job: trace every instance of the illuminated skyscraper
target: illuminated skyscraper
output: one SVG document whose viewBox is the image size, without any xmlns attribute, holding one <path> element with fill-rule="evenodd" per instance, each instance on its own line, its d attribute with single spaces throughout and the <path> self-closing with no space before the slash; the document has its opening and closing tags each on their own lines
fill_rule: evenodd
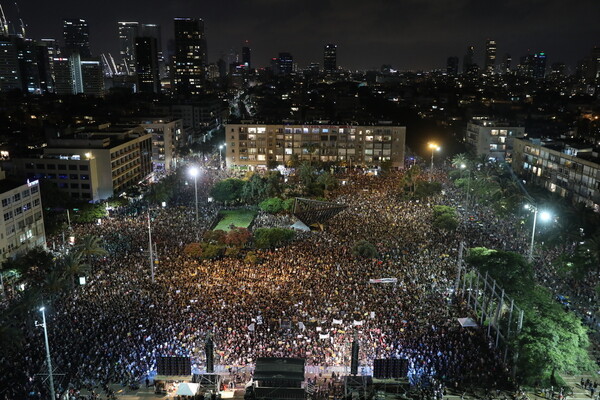
<svg viewBox="0 0 600 400">
<path fill-rule="evenodd" d="M 124 74 L 131 75 L 135 74 L 136 67 L 135 48 L 135 38 L 139 36 L 139 22 L 118 22 L 119 49 L 123 62 Z"/>
<path fill-rule="evenodd" d="M 288 75 L 292 73 L 293 69 L 293 57 L 290 53 L 286 52 L 281 52 L 283 53 L 279 53 L 278 64 L 278 73 L 282 75 Z"/>
<path fill-rule="evenodd" d="M 476 65 L 474 62 L 474 46 L 468 46 L 467 51 L 463 59 L 463 73 L 466 73 L 472 71 Z"/>
<path fill-rule="evenodd" d="M 202 19 L 192 18 L 177 18 L 174 20 L 175 32 L 175 50 L 173 87 L 176 94 L 181 95 L 194 95 L 201 94 L 204 81 L 204 77 L 206 62 L 206 41 L 204 31 L 204 23 Z"/>
<path fill-rule="evenodd" d="M 86 20 L 77 18 L 70 18 L 66 19 L 63 19 L 63 34 L 65 55 L 69 56 L 77 51 L 82 58 L 87 58 L 91 57 L 91 54 L 89 40 L 89 27 Z"/>
<path fill-rule="evenodd" d="M 448 57 L 447 62 L 447 73 L 448 75 L 452 75 L 454 76 L 458 74 L 459 64 L 459 58 L 457 57 Z"/>
<path fill-rule="evenodd" d="M 496 56 L 496 44 L 495 40 L 488 39 L 486 42 L 485 65 L 484 63 L 485 72 L 490 73 L 494 71 Z"/>
<path fill-rule="evenodd" d="M 249 70 L 251 67 L 251 50 L 249 46 L 245 46 L 243 47 L 242 48 L 242 62 Z"/>
<path fill-rule="evenodd" d="M 323 64 L 325 73 L 331 73 L 337 71 L 337 45 L 333 44 L 326 44 L 324 47 L 324 62 Z"/>
<path fill-rule="evenodd" d="M 145 93 L 158 93 L 160 88 L 157 43 L 156 38 L 150 37 L 138 37 L 135 41 L 136 63 L 136 70 L 138 81 L 138 92 Z"/>
</svg>

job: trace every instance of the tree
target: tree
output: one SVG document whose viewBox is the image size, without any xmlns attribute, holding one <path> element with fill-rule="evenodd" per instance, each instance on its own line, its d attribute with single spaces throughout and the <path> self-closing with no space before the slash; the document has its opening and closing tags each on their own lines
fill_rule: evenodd
<svg viewBox="0 0 600 400">
<path fill-rule="evenodd" d="M 237 228 L 230 230 L 227 234 L 224 240 L 224 243 L 230 246 L 237 247 L 242 247 L 246 245 L 250 240 L 252 236 L 249 230 L 245 228 L 241 228 L 237 227 Z"/>
<path fill-rule="evenodd" d="M 101 240 L 98 236 L 88 234 L 82 237 L 82 239 L 78 241 L 74 248 L 75 251 L 79 252 L 81 256 L 85 258 L 88 266 L 92 269 L 92 258 L 99 256 L 104 256 L 109 253 L 102 247 Z"/>
<path fill-rule="evenodd" d="M 270 198 L 265 200 L 259 204 L 259 208 L 264 211 L 273 214 L 279 213 L 283 208 L 283 202 L 280 198 L 274 197 L 275 198 Z"/>
<path fill-rule="evenodd" d="M 434 207 L 434 213 L 433 226 L 439 229 L 447 230 L 452 231 L 456 230 L 459 224 L 457 216 L 456 211 L 453 207 L 439 205 Z"/>
<path fill-rule="evenodd" d="M 415 186 L 415 189 L 413 193 L 413 198 L 421 199 L 434 196 L 440 193 L 442 189 L 442 183 L 438 182 L 418 181 Z"/>
<path fill-rule="evenodd" d="M 285 211 L 292 212 L 295 204 L 295 198 L 290 198 L 285 200 L 284 199 L 282 206 Z"/>
<path fill-rule="evenodd" d="M 321 186 L 324 190 L 328 191 L 334 189 L 338 186 L 338 182 L 336 178 L 330 173 L 328 172 L 324 172 L 317 177 L 316 183 Z"/>
<path fill-rule="evenodd" d="M 204 241 L 219 244 L 223 244 L 225 240 L 225 238 L 227 234 L 228 233 L 223 230 L 219 229 L 217 230 L 207 231 L 204 235 Z"/>
<path fill-rule="evenodd" d="M 210 192 L 211 195 L 216 201 L 226 203 L 232 203 L 238 201 L 241 197 L 242 191 L 245 184 L 243 180 L 235 178 L 229 178 L 216 183 L 213 187 Z"/>
<path fill-rule="evenodd" d="M 201 244 L 199 243 L 188 243 L 184 248 L 184 254 L 185 254 L 190 257 L 195 258 L 201 258 L 202 256 L 203 249 Z"/>
<path fill-rule="evenodd" d="M 316 172 L 314 168 L 311 164 L 304 162 L 300 165 L 300 166 L 297 172 L 299 178 L 302 183 L 305 187 L 309 187 L 315 180 L 315 172 Z"/>
<path fill-rule="evenodd" d="M 417 165 L 413 165 L 412 167 L 407 170 L 404 174 L 402 178 L 402 187 L 404 191 L 408 190 L 412 194 L 414 194 L 418 180 L 419 180 L 422 172 L 421 168 Z"/>
<path fill-rule="evenodd" d="M 482 247 L 479 247 L 470 249 L 466 261 L 477 268 L 483 274 L 488 273 L 504 290 L 514 295 L 528 291 L 534 286 L 534 276 L 532 266 L 518 253 L 489 249 Z"/>
<path fill-rule="evenodd" d="M 367 258 L 375 258 L 379 255 L 376 248 L 371 242 L 364 240 L 356 242 L 352 248 L 352 252 L 356 257 Z"/>
<path fill-rule="evenodd" d="M 71 282 L 71 286 L 74 287 L 76 283 L 76 279 L 81 276 L 85 276 L 89 273 L 90 265 L 82 262 L 81 258 L 82 254 L 77 251 L 71 251 L 63 256 L 60 260 L 59 264 L 60 268 L 67 278 L 70 278 Z"/>
<path fill-rule="evenodd" d="M 269 248 L 278 247 L 285 244 L 289 242 L 293 239 L 295 235 L 294 231 L 290 229 L 280 228 L 257 228 L 254 233 L 254 244 L 256 248 Z"/>
<path fill-rule="evenodd" d="M 462 153 L 455 155 L 452 159 L 452 165 L 454 168 L 461 169 L 463 165 L 467 168 L 468 168 L 471 161 L 470 160 L 467 154 L 463 153 Z"/>
</svg>

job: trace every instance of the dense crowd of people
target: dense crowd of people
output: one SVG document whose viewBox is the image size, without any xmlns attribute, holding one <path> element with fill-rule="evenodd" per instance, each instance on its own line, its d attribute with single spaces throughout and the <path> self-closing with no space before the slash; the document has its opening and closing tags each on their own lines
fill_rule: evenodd
<svg viewBox="0 0 600 400">
<path fill-rule="evenodd" d="M 372 366 L 374 358 L 408 358 L 411 383 L 425 385 L 435 382 L 436 393 L 443 390 L 441 382 L 455 386 L 478 384 L 496 388 L 510 385 L 507 370 L 481 329 L 462 328 L 456 319 L 472 314 L 465 302 L 453 296 L 457 254 L 460 241 L 473 245 L 523 251 L 527 244 L 527 232 L 515 225 L 516 221 L 494 219 L 474 205 L 467 220 L 456 233 L 433 229 L 431 222 L 434 204 L 457 205 L 461 198 L 448 187 L 440 197 L 424 202 L 405 200 L 398 195 L 399 173 L 386 178 L 356 174 L 337 190 L 334 201 L 347 205 L 347 209 L 330 221 L 326 231 L 299 233 L 293 244 L 280 248 L 256 251 L 256 263 L 237 256 L 203 261 L 186 256 L 182 249 L 210 228 L 217 217 L 218 205 L 206 202 L 209 185 L 200 185 L 200 220 L 195 223 L 193 194 L 186 190 L 176 204 L 152 211 L 136 205 L 118 211 L 98 225 L 74 226 L 75 238 L 91 233 L 102 238 L 110 255 L 95 259 L 89 282 L 55 301 L 47 311 L 50 342 L 54 366 L 64 375 L 57 385 L 62 389 L 105 385 L 110 382 L 133 383 L 155 374 L 158 356 L 190 356 L 194 370 L 202 370 L 205 364 L 204 343 L 209 334 L 214 338 L 217 364 L 236 367 L 252 365 L 258 357 L 302 357 L 308 365 L 323 366 L 339 372 L 350 365 L 350 346 L 355 337 L 360 344 L 360 366 Z M 42 331 L 31 328 L 20 362 L 5 377 L 13 383 L 1 393 L 6 398 L 22 398 L 23 393 L 39 393 L 42 387 L 38 378 L 44 359 Z M 159 259 L 152 284 L 149 272 L 147 211 L 152 215 L 152 235 Z M 380 253 L 376 259 L 361 259 L 352 254 L 352 246 L 361 239 L 371 241 Z M 254 227 L 288 226 L 291 219 L 260 214 Z M 369 279 L 396 278 L 398 283 L 369 283 Z M 442 173 L 436 179 L 445 181 Z"/>
</svg>

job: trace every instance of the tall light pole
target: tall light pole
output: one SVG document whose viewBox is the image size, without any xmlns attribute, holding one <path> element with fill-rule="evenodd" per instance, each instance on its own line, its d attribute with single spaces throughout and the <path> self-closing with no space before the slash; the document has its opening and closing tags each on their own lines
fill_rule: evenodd
<svg viewBox="0 0 600 400">
<path fill-rule="evenodd" d="M 45 307 L 41 307 L 39 310 L 42 314 L 43 320 L 42 324 L 36 323 L 36 326 L 42 326 L 44 330 L 45 345 L 46 353 L 46 358 L 48 370 L 49 379 L 50 399 L 52 400 L 56 399 L 55 392 L 53 376 L 53 372 L 52 368 L 48 336 L 47 329 L 47 325 L 45 315 Z"/>
<path fill-rule="evenodd" d="M 432 180 L 434 164 L 434 153 L 435 151 L 439 151 L 441 148 L 436 143 L 432 142 L 428 143 L 429 150 L 430 148 L 431 150 L 431 164 L 430 177 L 430 181 Z"/>
<path fill-rule="evenodd" d="M 151 279 L 152 283 L 155 283 L 154 265 L 153 256 L 153 247 L 151 231 L 151 224 L 150 209 L 148 209 L 148 227 L 149 249 L 149 258 L 151 273 Z"/>
<path fill-rule="evenodd" d="M 533 210 L 534 214 L 533 224 L 531 238 L 529 251 L 528 256 L 528 261 L 531 263 L 533 260 L 533 256 L 535 239 L 535 235 L 537 223 L 537 219 L 539 210 L 537 206 L 528 204 L 526 204 L 524 208 Z M 542 221 L 547 221 L 551 219 L 551 215 L 548 211 L 543 211 L 539 214 Z"/>
<path fill-rule="evenodd" d="M 222 151 L 225 146 L 225 144 L 221 144 L 223 145 L 219 145 L 219 168 L 222 169 Z"/>
<path fill-rule="evenodd" d="M 470 176 L 471 172 L 470 171 L 465 164 L 461 164 L 460 167 L 460 168 L 464 170 L 466 169 L 468 173 L 467 188 L 466 201 L 466 205 L 468 208 L 469 204 L 470 188 Z"/>
<path fill-rule="evenodd" d="M 195 218 L 197 224 L 199 219 L 198 202 L 197 179 L 197 178 L 199 174 L 199 171 L 197 167 L 191 167 L 189 171 L 190 177 L 191 175 L 194 179 L 195 200 Z"/>
</svg>

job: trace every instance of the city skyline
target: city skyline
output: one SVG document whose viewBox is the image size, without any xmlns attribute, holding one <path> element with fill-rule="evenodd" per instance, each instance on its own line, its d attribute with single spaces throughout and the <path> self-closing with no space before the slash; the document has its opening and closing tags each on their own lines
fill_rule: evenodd
<svg viewBox="0 0 600 400">
<path fill-rule="evenodd" d="M 49 9 L 43 9 L 34 3 L 20 3 L 20 16 L 26 24 L 28 37 L 62 39 L 62 18 L 83 18 L 89 22 L 91 49 L 94 56 L 109 52 L 119 58 L 118 21 L 161 24 L 164 46 L 174 37 L 173 19 L 177 17 L 201 18 L 205 22 L 209 62 L 214 62 L 232 49 L 239 54 L 245 40 L 249 40 L 254 66 L 267 67 L 271 58 L 282 52 L 290 52 L 301 68 L 315 62 L 322 64 L 323 45 L 330 42 L 338 45 L 338 66 L 349 69 L 373 69 L 387 63 L 398 69 L 445 69 L 447 56 L 456 56 L 462 59 L 467 46 L 475 46 L 474 61 L 483 67 L 486 39 L 496 40 L 498 59 L 508 52 L 516 62 L 521 55 L 542 51 L 548 54 L 549 62 L 564 62 L 572 68 L 595 45 L 599 45 L 600 28 L 593 19 L 600 14 L 600 4 L 589 0 L 577 0 L 567 9 L 560 0 L 531 0 L 527 2 L 510 1 L 492 5 L 465 0 L 459 2 L 409 1 L 401 3 L 379 0 L 367 4 L 356 1 L 302 2 L 263 0 L 248 2 L 235 1 L 231 3 L 207 2 L 203 7 L 178 1 L 162 4 L 155 0 L 144 2 L 135 0 L 122 3 L 107 1 L 100 3 L 80 3 L 73 0 L 64 0 Z M 18 16 L 14 6 L 3 4 L 8 18 L 18 30 Z"/>
</svg>

